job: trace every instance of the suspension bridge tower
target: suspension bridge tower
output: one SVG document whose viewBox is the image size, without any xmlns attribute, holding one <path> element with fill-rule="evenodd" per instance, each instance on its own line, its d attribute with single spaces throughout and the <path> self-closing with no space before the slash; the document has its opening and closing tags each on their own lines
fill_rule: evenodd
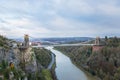
<svg viewBox="0 0 120 80">
<path fill-rule="evenodd" d="M 100 37 L 96 37 L 95 41 L 95 45 L 100 45 Z"/>
<path fill-rule="evenodd" d="M 96 37 L 95 41 L 95 45 L 93 45 L 92 50 L 93 52 L 97 52 L 101 50 L 101 49 L 105 46 L 101 44 L 101 40 L 100 37 Z"/>
<path fill-rule="evenodd" d="M 24 47 L 28 48 L 29 46 L 29 36 L 30 35 L 26 34 L 24 36 Z"/>
</svg>

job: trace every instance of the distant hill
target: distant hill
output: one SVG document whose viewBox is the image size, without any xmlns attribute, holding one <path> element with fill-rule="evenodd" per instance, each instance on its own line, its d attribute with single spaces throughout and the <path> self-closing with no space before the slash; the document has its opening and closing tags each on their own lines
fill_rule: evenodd
<svg viewBox="0 0 120 80">
<path fill-rule="evenodd" d="M 37 38 L 32 40 L 35 41 L 47 42 L 60 43 L 74 43 L 87 41 L 92 40 L 95 38 L 87 37 L 64 37 L 62 38 Z"/>
<path fill-rule="evenodd" d="M 40 42 L 44 44 L 57 44 L 70 43 L 76 43 L 89 41 L 94 40 L 94 38 L 88 37 L 63 37 L 61 38 L 30 38 L 30 41 L 35 42 Z M 24 40 L 22 39 L 16 39 L 14 40 L 22 42 Z"/>
</svg>

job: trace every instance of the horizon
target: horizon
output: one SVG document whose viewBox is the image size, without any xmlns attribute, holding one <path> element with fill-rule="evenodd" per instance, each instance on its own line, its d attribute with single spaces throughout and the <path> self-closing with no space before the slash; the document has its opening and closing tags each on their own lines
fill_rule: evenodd
<svg viewBox="0 0 120 80">
<path fill-rule="evenodd" d="M 102 0 L 98 1 L 92 0 L 68 0 L 70 1 L 64 0 L 51 0 L 47 1 L 43 0 L 1 0 L 0 7 L 0 12 L 1 10 L 0 17 L 0 34 L 7 36 L 5 37 L 14 38 L 18 38 L 22 36 L 24 36 L 24 34 L 28 34 L 33 37 L 45 38 L 58 37 L 87 37 L 94 37 L 98 36 L 102 37 L 107 36 L 113 37 L 111 36 L 120 36 L 120 31 L 119 33 L 120 27 L 120 22 L 119 24 L 120 16 L 120 1 L 118 0 L 105 0 L 107 1 Z"/>
<path fill-rule="evenodd" d="M 35 37 L 31 38 L 30 36 L 30 39 L 52 39 L 59 38 L 57 39 L 66 38 L 91 38 L 95 39 L 96 37 L 105 38 L 105 36 L 101 37 L 99 36 L 91 37 L 81 36 L 83 37 L 75 36 L 77 37 L 69 36 L 67 37 Z M 14 37 L 14 38 L 7 37 L 7 38 L 12 39 L 24 39 L 24 37 L 18 37 L 20 38 L 16 37 L 18 38 Z M 119 36 L 106 36 L 109 38 L 114 38 L 115 37 L 120 38 Z"/>
</svg>

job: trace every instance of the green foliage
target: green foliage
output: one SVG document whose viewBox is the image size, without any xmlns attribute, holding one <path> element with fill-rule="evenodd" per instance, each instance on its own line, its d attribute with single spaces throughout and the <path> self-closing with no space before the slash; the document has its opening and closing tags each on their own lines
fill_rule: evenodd
<svg viewBox="0 0 120 80">
<path fill-rule="evenodd" d="M 19 78 L 23 77 L 22 73 L 23 74 L 22 70 L 14 68 L 13 69 L 9 68 L 8 63 L 7 61 L 3 60 L 0 64 L 1 70 L 0 68 L 0 73 L 4 75 L 4 80 L 9 80 L 9 76 L 10 72 L 13 72 L 14 76 L 14 79 L 18 80 Z"/>
<path fill-rule="evenodd" d="M 8 62 L 4 60 L 2 60 L 2 69 L 6 69 L 8 66 Z"/>
<path fill-rule="evenodd" d="M 84 64 L 87 60 L 87 59 L 92 53 L 92 47 L 87 46 L 81 47 L 78 46 L 74 47 L 76 46 L 72 47 L 73 46 L 69 47 L 68 46 L 66 47 L 54 47 L 57 49 L 61 51 L 66 55 L 70 57 L 72 60 L 74 62 L 79 65 L 82 64 Z"/>
<path fill-rule="evenodd" d="M 30 72 L 28 75 L 28 80 L 32 80 L 32 74 Z"/>
<path fill-rule="evenodd" d="M 9 78 L 10 69 L 5 69 L 4 74 L 3 72 L 4 76 L 5 77 L 3 78 L 8 80 Z"/>
<path fill-rule="evenodd" d="M 120 80 L 120 67 L 118 68 L 117 69 L 117 70 L 115 74 L 114 75 L 114 80 Z"/>
<path fill-rule="evenodd" d="M 50 53 L 52 52 L 48 51 L 50 50 L 44 49 L 35 48 L 33 49 L 36 55 L 37 62 L 39 62 L 43 67 L 47 68 L 47 67 L 49 64 L 51 60 L 51 56 Z"/>
<path fill-rule="evenodd" d="M 0 73 L 3 73 L 5 70 L 6 68 L 7 70 L 8 64 L 5 60 L 1 60 L 3 61 L 0 63 Z"/>
<path fill-rule="evenodd" d="M 120 38 L 118 38 L 115 36 L 116 37 L 106 38 L 105 36 L 105 41 L 107 46 L 112 47 L 116 47 L 120 46 Z"/>
<path fill-rule="evenodd" d="M 120 47 L 117 45 L 112 43 L 112 46 L 104 46 L 103 49 L 97 52 L 92 52 L 92 47 L 85 46 L 81 47 L 83 46 L 79 47 L 54 47 L 57 49 L 61 51 L 66 55 L 69 56 L 72 61 L 76 64 L 78 64 L 76 65 L 84 68 L 84 69 L 89 71 L 91 74 L 96 75 L 100 78 L 102 79 L 100 80 L 120 80 Z M 115 38 L 113 41 L 114 41 L 115 44 L 117 42 L 115 41 L 120 41 Z M 110 42 L 109 44 L 111 44 Z M 87 65 L 87 69 L 86 67 Z"/>
<path fill-rule="evenodd" d="M 106 35 L 105 37 L 105 41 L 108 41 L 108 37 Z"/>
<path fill-rule="evenodd" d="M 0 68 L 0 73 L 4 75 L 4 78 L 8 80 L 9 79 L 9 75 L 10 69 L 8 67 L 8 62 L 4 60 L 2 60 L 1 64 L 0 62 L 0 66 L 1 70 Z"/>
<path fill-rule="evenodd" d="M 51 74 L 49 70 L 45 69 L 44 70 L 43 68 L 42 73 L 43 77 L 42 75 L 43 80 L 53 80 Z"/>
<path fill-rule="evenodd" d="M 103 80 L 111 80 L 111 78 L 109 74 L 105 75 L 105 76 Z"/>
<path fill-rule="evenodd" d="M 53 80 L 52 77 L 51 72 L 47 69 L 42 69 L 40 74 L 39 72 L 38 74 L 38 72 L 35 74 L 29 73 L 28 76 L 28 80 Z"/>
<path fill-rule="evenodd" d="M 2 47 L 6 49 L 10 48 L 9 47 L 7 43 L 7 42 L 10 40 L 5 37 L 0 35 L 0 47 Z"/>
</svg>

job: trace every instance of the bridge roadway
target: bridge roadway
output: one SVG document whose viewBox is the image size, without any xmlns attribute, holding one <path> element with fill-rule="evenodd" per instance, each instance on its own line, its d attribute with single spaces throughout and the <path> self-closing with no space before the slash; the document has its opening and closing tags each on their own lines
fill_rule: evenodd
<svg viewBox="0 0 120 80">
<path fill-rule="evenodd" d="M 57 44 L 51 45 L 47 45 L 35 46 L 31 46 L 34 47 L 42 47 L 53 46 L 53 47 L 58 46 L 92 46 L 96 44 L 85 44 L 81 43 L 77 43 L 75 44 Z"/>
</svg>

